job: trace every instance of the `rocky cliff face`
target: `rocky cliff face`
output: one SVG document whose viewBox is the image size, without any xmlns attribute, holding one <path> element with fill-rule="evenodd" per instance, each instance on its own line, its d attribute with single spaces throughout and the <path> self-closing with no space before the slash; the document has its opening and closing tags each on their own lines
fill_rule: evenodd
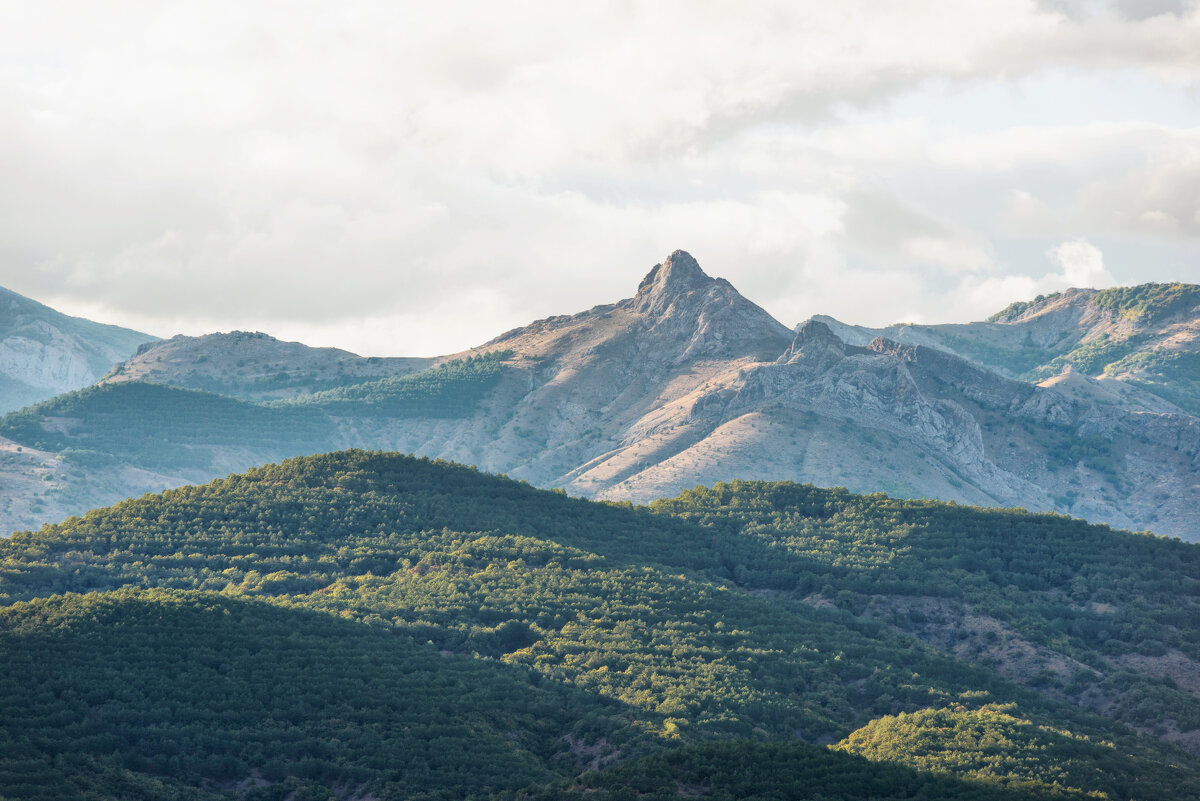
<svg viewBox="0 0 1200 801">
<path fill-rule="evenodd" d="M 689 254 L 678 250 L 649 272 L 632 298 L 577 314 L 546 319 L 507 333 L 480 347 L 477 352 L 504 351 L 512 353 L 504 380 L 478 418 L 468 421 L 396 422 L 373 426 L 347 421 L 348 442 L 365 445 L 384 441 L 391 447 L 463 461 L 546 485 L 564 486 L 593 495 L 632 472 L 635 464 L 653 457 L 654 443 L 636 443 L 640 434 L 667 403 L 704 385 L 733 368 L 773 358 L 792 340 L 789 330 L 740 294 L 725 280 L 708 277 Z M 585 463 L 604 462 L 595 474 L 572 479 Z"/>
<path fill-rule="evenodd" d="M 629 461 L 630 450 L 639 469 L 616 475 L 596 495 L 647 501 L 695 485 L 737 476 L 786 478 L 914 497 L 933 497 L 970 503 L 1062 511 L 1115 525 L 1197 538 L 1193 509 L 1200 499 L 1193 478 L 1200 465 L 1200 426 L 1188 415 L 1135 413 L 1004 378 L 938 350 L 877 339 L 863 347 L 849 346 L 820 323 L 809 323 L 777 361 L 728 372 L 694 392 L 675 399 L 635 426 L 625 448 L 569 476 L 569 488 L 604 474 L 605 463 Z"/>
<path fill-rule="evenodd" d="M 36 302 L 8 290 L 0 289 L 0 412 L 5 412 L 92 384 L 117 363 L 129 357 L 140 344 L 155 339 L 146 334 L 64 315 Z"/>
</svg>

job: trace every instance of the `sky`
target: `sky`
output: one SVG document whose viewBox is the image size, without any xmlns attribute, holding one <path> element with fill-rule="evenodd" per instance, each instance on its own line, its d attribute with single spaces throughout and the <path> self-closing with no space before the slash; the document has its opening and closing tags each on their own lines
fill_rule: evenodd
<svg viewBox="0 0 1200 801">
<path fill-rule="evenodd" d="M 433 355 L 460 351 L 532 320 L 630 297 L 647 271 L 679 247 L 790 327 L 818 313 L 861 325 L 980 320 L 1011 302 L 1074 286 L 1100 287 L 1153 281 L 1200 282 L 1200 7 L 1187 0 L 659 2 L 171 2 L 0 1 L 0 284 L 66 312 L 163 336 L 244 329 L 369 355 Z"/>
</svg>

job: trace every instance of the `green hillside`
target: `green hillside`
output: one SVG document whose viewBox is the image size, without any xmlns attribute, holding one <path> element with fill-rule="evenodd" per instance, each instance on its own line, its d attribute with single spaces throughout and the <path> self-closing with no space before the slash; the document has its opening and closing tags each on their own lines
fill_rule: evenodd
<svg viewBox="0 0 1200 801">
<path fill-rule="evenodd" d="M 1109 798 L 1133 798 L 1156 770 L 1171 770 L 1130 756 L 1114 744 L 1035 724 L 1012 715 L 1004 707 L 930 709 L 882 718 L 855 732 L 839 744 L 837 748 L 876 761 L 899 763 L 919 770 L 957 775 L 981 782 L 1046 791 L 1081 798 L 1090 790 Z"/>
<path fill-rule="evenodd" d="M 0 609 L 0 668 L 5 734 L 11 744 L 0 757 L 0 785 L 10 798 L 70 797 L 85 771 L 70 769 L 81 761 L 213 789 L 255 773 L 285 789 L 308 786 L 309 791 L 348 786 L 389 798 L 455 798 L 485 789 L 518 788 L 551 775 L 553 765 L 574 772 L 580 768 L 571 748 L 626 746 L 638 740 L 614 703 L 497 663 L 444 654 L 389 631 L 315 613 L 213 594 L 157 591 L 58 596 Z M 245 793 L 248 799 L 280 798 L 285 794 L 269 789 Z M 105 788 L 84 781 L 79 789 L 103 797 Z"/>
<path fill-rule="evenodd" d="M 729 544 L 734 577 L 741 585 L 830 605 L 946 646 L 965 644 L 974 663 L 998 666 L 1006 643 L 1016 642 L 1044 655 L 1043 669 L 1017 678 L 1025 684 L 1093 706 L 1105 705 L 1107 714 L 1138 728 L 1156 728 L 1172 720 L 1181 731 L 1200 731 L 1200 685 L 1187 690 L 1168 672 L 1138 672 L 1133 666 L 1172 656 L 1182 664 L 1200 664 L 1200 546 L 1175 540 L 1115 530 L 1056 515 L 968 507 L 931 501 L 905 500 L 786 483 L 736 482 L 686 492 L 676 499 L 654 502 L 654 512 L 699 523 Z"/>
<path fill-rule="evenodd" d="M 553 783 L 516 796 L 531 801 L 566 799 L 596 801 L 650 801 L 685 798 L 725 801 L 895 801 L 923 799 L 986 801 L 1023 801 L 1063 797 L 1047 788 L 1003 788 L 994 783 L 970 781 L 867 760 L 797 742 L 775 743 L 737 741 L 707 743 L 665 751 L 604 770 L 586 774 L 573 781 Z"/>
<path fill-rule="evenodd" d="M 369 790 L 381 798 L 409 797 L 414 780 L 428 793 L 564 786 L 581 769 L 711 740 L 838 742 L 902 712 L 1004 709 L 1012 718 L 1085 744 L 1110 743 L 1141 776 L 1131 798 L 1187 798 L 1200 794 L 1198 760 L 1150 734 L 1169 722 L 1174 731 L 1195 729 L 1196 695 L 1137 662 L 1167 652 L 1189 660 L 1200 646 L 1194 605 L 1200 589 L 1200 547 L 1091 526 L 1067 518 L 890 499 L 785 483 L 741 482 L 692 491 L 649 508 L 590 503 L 456 465 L 388 454 L 353 451 L 290 460 L 204 485 L 140 498 L 0 542 L 0 593 L 17 646 L 4 648 L 16 679 L 33 663 L 51 665 L 47 687 L 103 686 L 118 674 L 141 694 L 116 696 L 101 733 L 75 722 L 101 695 L 64 709 L 58 689 L 21 711 L 22 720 L 47 720 L 24 750 L 49 765 L 68 751 L 113 765 L 105 780 L 168 781 L 214 793 L 283 792 L 299 783 L 346 798 Z M 410 728 L 433 714 L 453 729 L 444 756 L 453 761 L 478 732 L 488 766 L 466 785 L 415 779 L 371 749 L 410 746 L 361 700 L 376 692 L 360 683 L 378 674 L 395 701 L 386 717 Z M 988 654 L 948 647 L 939 636 L 959 638 L 956 614 L 986 618 L 1079 669 L 1080 675 L 1001 675 Z M 402 665 L 450 664 L 477 677 L 463 706 L 430 675 L 395 676 L 375 666 L 376 660 Z M 241 680 L 263 674 L 310 702 L 278 708 Z M 1080 792 L 1124 790 L 1123 773 L 1108 771 L 1078 781 Z M 221 759 L 181 774 L 170 761 L 172 754 L 208 754 L 215 738 Z M 915 766 L 981 778 L 966 756 Z M 564 716 L 535 712 L 544 725 L 517 714 L 545 697 L 568 709 Z M 249 698 L 235 707 L 209 704 L 209 685 Z M 275 726 L 288 727 L 300 743 L 282 759 Z M 175 685 L 167 663 L 199 671 L 186 689 Z M 936 603 L 949 620 L 922 619 L 915 602 Z M 135 708 L 185 710 L 170 718 L 122 714 Z M 314 654 L 293 653 L 271 637 L 309 642 Z M 1042 774 L 1012 774 L 986 779 L 1040 782 Z M 328 684 L 353 695 L 305 696 Z M 887 759 L 905 760 L 901 733 Z M 161 742 L 183 744 L 155 762 Z M 306 685 L 305 669 L 330 674 Z M 257 653 L 233 643 L 270 642 Z M 143 658 L 162 648 L 166 664 Z M 96 673 L 125 660 L 121 672 Z"/>
<path fill-rule="evenodd" d="M 420 372 L 335 388 L 278 402 L 280 406 L 318 407 L 335 416 L 357 416 L 399 418 L 425 417 L 454 418 L 470 416 L 500 377 L 504 359 L 512 355 L 512 351 L 496 351 L 447 362 Z"/>
<path fill-rule="evenodd" d="M 125 461 L 141 466 L 175 469 L 209 466 L 211 448 L 248 448 L 284 456 L 332 448 L 333 425 L 317 410 L 271 408 L 205 392 L 134 382 L 95 386 L 60 396 L 0 418 L 0 435 L 26 446 L 54 452 L 72 451 L 68 457 Z"/>
<path fill-rule="evenodd" d="M 1056 375 L 1068 364 L 1086 375 L 1116 377 L 1154 393 L 1193 414 L 1200 413 L 1200 356 L 1191 340 L 1200 306 L 1200 286 L 1178 283 L 1109 288 L 1098 291 L 1086 302 L 1096 309 L 1111 314 L 1119 324 L 1089 335 L 1085 330 L 1063 331 L 1053 344 L 1036 345 L 1031 334 L 1022 339 L 995 336 L 996 331 L 985 324 L 961 326 L 914 326 L 953 350 L 992 369 L 999 369 L 1034 382 Z M 1014 321 L 1021 315 L 1059 297 L 1058 293 L 1028 302 L 1015 303 L 988 319 L 1020 328 L 1025 324 Z M 1186 336 L 1176 339 L 1181 325 Z"/>
<path fill-rule="evenodd" d="M 498 352 L 451 362 L 418 373 L 362 383 L 269 404 L 258 404 L 208 392 L 133 381 L 99 385 L 66 394 L 0 417 L 0 434 L 24 446 L 62 454 L 66 459 L 92 466 L 121 463 L 169 471 L 212 467 L 214 450 L 225 449 L 253 455 L 248 464 L 265 458 L 278 459 L 334 449 L 337 418 L 348 416 L 393 418 L 420 417 L 445 418 L 469 416 L 498 380 L 506 353 Z"/>
<path fill-rule="evenodd" d="M 948 698 L 998 683 L 991 674 L 939 656 L 913 639 L 851 617 L 741 590 L 725 578 L 722 550 L 703 529 L 665 516 L 573 499 L 458 466 L 389 455 L 353 452 L 293 460 L 212 483 L 140 498 L 1 543 L 3 590 L 10 601 L 63 592 L 163 587 L 275 598 L 400 631 L 443 649 L 504 659 L 630 704 L 665 735 L 774 733 L 837 738 L 897 703 L 924 705 L 931 693 Z M 861 690 L 848 685 L 866 678 Z"/>
</svg>

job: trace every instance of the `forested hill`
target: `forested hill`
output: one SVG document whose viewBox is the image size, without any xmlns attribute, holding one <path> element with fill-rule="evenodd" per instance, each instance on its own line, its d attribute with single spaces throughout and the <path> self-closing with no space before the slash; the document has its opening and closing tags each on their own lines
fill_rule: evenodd
<svg viewBox="0 0 1200 801">
<path fill-rule="evenodd" d="M 7 797 L 458 798 L 470 794 L 638 793 L 651 797 L 708 792 L 710 797 L 770 797 L 780 784 L 834 799 L 892 782 L 895 798 L 1097 794 L 1110 798 L 1193 798 L 1200 794 L 1200 761 L 1192 751 L 1200 725 L 1193 668 L 1200 645 L 1200 547 L 1046 516 L 865 496 L 787 483 L 737 483 L 695 490 L 649 508 L 587 502 L 453 464 L 352 450 L 286 461 L 211 483 L 140 498 L 0 542 L 0 636 L 5 697 L 0 770 Z M 714 748 L 711 765 L 742 764 L 763 781 L 754 786 L 704 774 L 694 749 L 674 761 L 654 755 L 682 747 Z M 825 742 L 888 763 L 849 779 L 848 756 L 811 749 Z M 1018 743 L 1019 759 L 996 759 L 997 743 Z"/>
</svg>

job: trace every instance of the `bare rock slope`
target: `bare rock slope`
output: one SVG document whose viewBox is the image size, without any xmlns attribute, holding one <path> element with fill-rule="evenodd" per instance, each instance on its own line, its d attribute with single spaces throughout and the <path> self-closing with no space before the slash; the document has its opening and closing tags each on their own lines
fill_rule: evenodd
<svg viewBox="0 0 1200 801">
<path fill-rule="evenodd" d="M 984 322 L 938 325 L 896 324 L 880 330 L 848 325 L 824 316 L 814 317 L 851 344 L 864 345 L 877 336 L 935 348 L 955 354 L 1007 376 L 1038 383 L 1053 382 L 1067 369 L 1078 377 L 1066 379 L 1076 393 L 1088 392 L 1137 411 L 1200 413 L 1200 286 L 1176 283 L 1095 289 L 1074 289 L 1011 305 Z"/>
<path fill-rule="evenodd" d="M 0 289 L 0 414 L 92 384 L 116 364 L 128 358 L 139 345 L 155 339 L 148 334 L 68 316 L 9 290 Z"/>
</svg>

